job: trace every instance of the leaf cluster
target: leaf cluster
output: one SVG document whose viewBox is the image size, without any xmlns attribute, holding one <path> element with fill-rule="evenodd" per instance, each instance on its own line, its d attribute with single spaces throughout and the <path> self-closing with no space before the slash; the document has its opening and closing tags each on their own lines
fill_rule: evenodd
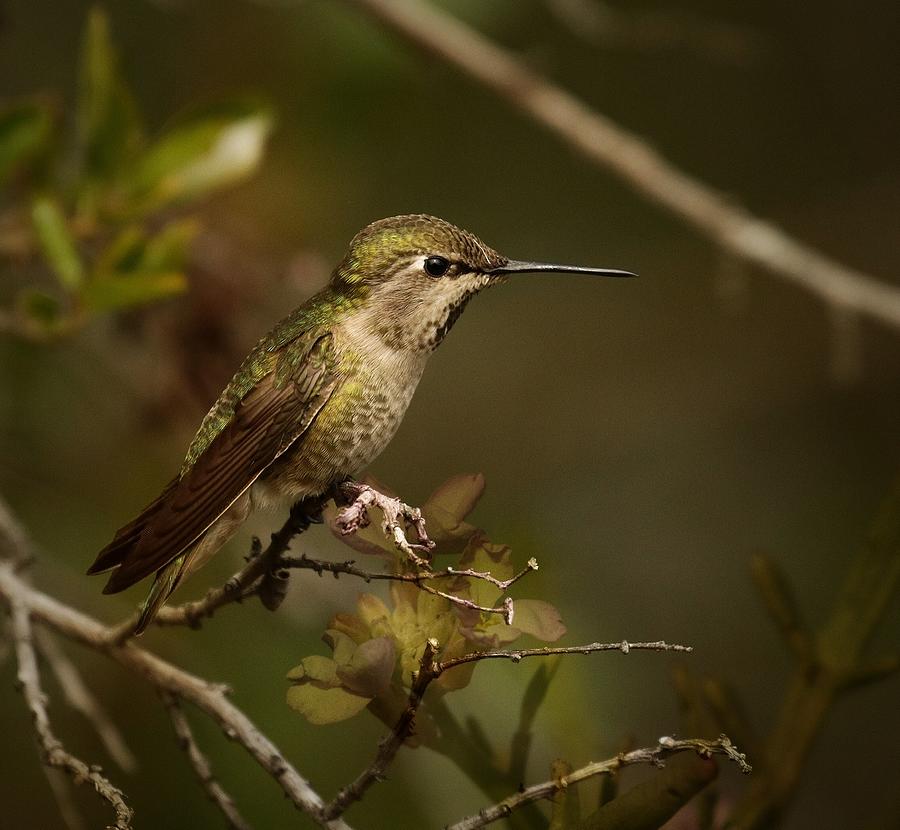
<svg viewBox="0 0 900 830">
<path fill-rule="evenodd" d="M 269 107 L 252 99 L 234 99 L 191 112 L 156 137 L 148 136 L 137 102 L 121 71 L 106 15 L 97 7 L 88 16 L 81 53 L 73 114 L 64 119 L 55 100 L 42 96 L 0 105 L 0 262 L 17 263 L 28 278 L 14 299 L 5 329 L 32 339 L 51 339 L 77 329 L 95 315 L 144 305 L 185 291 L 189 247 L 201 224 L 186 211 L 206 196 L 246 178 L 258 165 L 274 122 Z M 73 121 L 74 133 L 63 137 L 62 122 Z"/>
<path fill-rule="evenodd" d="M 288 673 L 287 703 L 313 723 L 326 724 L 348 718 L 367 708 L 389 725 L 393 725 L 407 701 L 428 640 L 440 642 L 442 661 L 503 647 L 528 634 L 545 642 L 555 642 L 566 632 L 557 610 L 547 602 L 531 599 L 515 599 L 513 624 L 508 624 L 502 614 L 477 610 L 471 605 L 500 609 L 504 592 L 495 582 L 470 576 L 438 574 L 429 580 L 392 582 L 387 601 L 369 592 L 359 596 L 354 613 L 335 614 L 322 638 L 332 651 L 331 656 L 309 655 Z M 484 532 L 465 520 L 485 489 L 481 475 L 460 475 L 442 484 L 421 507 L 437 554 L 456 556 L 455 570 L 488 573 L 501 583 L 515 575 L 510 547 L 490 541 Z M 409 574 L 411 566 L 377 528 L 369 527 L 342 539 L 358 551 L 383 558 L 389 573 Z M 430 687 L 432 698 L 468 686 L 478 661 L 461 664 L 441 673 Z M 444 596 L 426 590 L 425 585 L 439 590 Z M 465 601 L 465 606 L 449 597 Z"/>
</svg>

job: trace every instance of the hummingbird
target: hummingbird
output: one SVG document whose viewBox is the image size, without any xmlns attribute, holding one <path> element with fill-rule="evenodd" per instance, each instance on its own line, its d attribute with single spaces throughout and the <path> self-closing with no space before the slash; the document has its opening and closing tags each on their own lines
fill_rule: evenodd
<svg viewBox="0 0 900 830">
<path fill-rule="evenodd" d="M 119 529 L 88 570 L 88 575 L 112 570 L 103 593 L 116 593 L 155 573 L 154 581 L 141 610 L 134 634 L 141 634 L 180 583 L 210 559 L 238 529 L 253 510 L 325 495 L 336 485 L 359 474 L 383 451 L 401 422 L 431 353 L 439 346 L 474 295 L 518 273 L 564 273 L 616 277 L 635 276 L 628 271 L 511 260 L 485 244 L 474 235 L 434 216 L 415 214 L 376 220 L 357 233 L 326 287 L 278 323 L 251 351 L 202 421 L 177 475 L 136 518 Z"/>
</svg>

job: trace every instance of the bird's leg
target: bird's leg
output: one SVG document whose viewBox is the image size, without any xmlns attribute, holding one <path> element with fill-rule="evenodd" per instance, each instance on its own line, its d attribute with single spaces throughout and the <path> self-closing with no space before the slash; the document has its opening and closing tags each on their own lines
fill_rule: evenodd
<svg viewBox="0 0 900 830">
<path fill-rule="evenodd" d="M 342 506 L 334 522 L 343 535 L 349 535 L 370 524 L 368 509 L 374 505 L 382 511 L 384 517 L 382 530 L 418 569 L 430 570 L 429 555 L 435 544 L 428 537 L 421 510 L 406 504 L 398 498 L 390 497 L 365 484 L 348 480 L 335 486 L 335 502 Z M 414 543 L 407 540 L 406 531 L 409 526 L 415 529 L 418 541 Z"/>
</svg>

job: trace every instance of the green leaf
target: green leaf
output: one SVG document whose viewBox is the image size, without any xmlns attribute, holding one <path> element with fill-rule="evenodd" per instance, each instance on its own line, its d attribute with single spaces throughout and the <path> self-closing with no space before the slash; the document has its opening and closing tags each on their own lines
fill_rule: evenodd
<svg viewBox="0 0 900 830">
<path fill-rule="evenodd" d="M 11 107 L 0 114 L 0 186 L 4 185 L 17 169 L 37 156 L 46 146 L 51 135 L 52 117 L 48 109 L 34 102 Z"/>
<path fill-rule="evenodd" d="M 18 295 L 16 305 L 21 315 L 40 329 L 46 331 L 52 329 L 61 320 L 62 310 L 58 298 L 36 289 L 25 289 Z"/>
<path fill-rule="evenodd" d="M 67 225 L 66 220 L 58 204 L 49 198 L 38 198 L 33 203 L 31 213 L 32 224 L 40 247 L 62 286 L 69 291 L 77 291 L 84 281 L 84 269 L 74 240 Z"/>
<path fill-rule="evenodd" d="M 296 666 L 287 673 L 287 679 L 296 682 L 316 682 L 325 686 L 334 687 L 339 687 L 341 682 L 337 675 L 337 664 L 330 658 L 319 655 L 312 655 L 303 659 L 300 665 Z"/>
<path fill-rule="evenodd" d="M 124 162 L 133 157 L 143 142 L 143 134 L 138 111 L 132 95 L 119 73 L 117 56 L 111 40 L 108 18 L 98 6 L 89 12 L 81 53 L 76 117 L 79 137 L 81 165 L 86 178 L 95 181 L 107 181 L 119 172 Z"/>
<path fill-rule="evenodd" d="M 256 168 L 262 156 L 265 142 L 274 124 L 269 109 L 251 103 L 237 102 L 212 109 L 196 115 L 186 123 L 171 130 L 152 146 L 139 160 L 127 188 L 127 193 L 139 210 L 147 210 L 200 197 L 245 178 Z"/>
<path fill-rule="evenodd" d="M 95 278 L 83 286 L 81 295 L 84 305 L 88 310 L 96 312 L 118 310 L 146 304 L 182 293 L 187 289 L 187 282 L 184 274 L 175 272 L 164 273 L 139 273 Z"/>
<path fill-rule="evenodd" d="M 532 599 L 517 599 L 514 603 L 514 627 L 524 634 L 529 634 L 545 642 L 554 642 L 561 638 L 566 632 L 566 628 L 562 621 L 558 610 L 553 606 L 545 601 Z"/>
</svg>

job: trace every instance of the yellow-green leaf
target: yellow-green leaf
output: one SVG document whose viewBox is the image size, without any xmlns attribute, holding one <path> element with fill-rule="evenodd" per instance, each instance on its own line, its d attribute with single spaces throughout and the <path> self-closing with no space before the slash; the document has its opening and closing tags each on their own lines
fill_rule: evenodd
<svg viewBox="0 0 900 830">
<path fill-rule="evenodd" d="M 88 179 L 105 180 L 116 174 L 127 159 L 131 158 L 141 145 L 143 137 L 139 114 L 133 98 L 119 72 L 117 55 L 113 46 L 107 16 L 98 6 L 89 13 L 83 41 L 78 86 L 77 117 L 81 164 Z"/>
<path fill-rule="evenodd" d="M 323 725 L 347 719 L 359 713 L 369 704 L 371 698 L 355 694 L 340 687 L 332 688 L 323 688 L 311 683 L 304 683 L 289 687 L 286 696 L 288 705 L 303 716 L 313 725 Z"/>
<path fill-rule="evenodd" d="M 64 215 L 58 204 L 49 198 L 38 198 L 33 202 L 31 214 L 32 224 L 41 250 L 63 287 L 70 291 L 77 291 L 84 281 L 84 269 L 73 237 L 70 232 Z"/>
<path fill-rule="evenodd" d="M 34 103 L 28 103 L 9 108 L 0 114 L 0 187 L 4 184 L 16 170 L 34 158 L 46 147 L 51 133 L 52 119 L 49 111 L 44 107 Z"/>
<path fill-rule="evenodd" d="M 142 305 L 179 294 L 187 289 L 186 277 L 180 273 L 137 273 L 111 276 L 98 277 L 85 284 L 81 295 L 83 303 L 88 310 L 97 312 L 122 309 Z"/>
<path fill-rule="evenodd" d="M 127 194 L 139 210 L 153 209 L 203 196 L 219 188 L 235 183 L 254 171 L 261 159 L 264 146 L 273 126 L 273 117 L 268 109 L 254 104 L 236 103 L 219 107 L 194 116 L 191 120 L 171 130 L 146 151 L 137 163 L 127 188 Z"/>
</svg>

